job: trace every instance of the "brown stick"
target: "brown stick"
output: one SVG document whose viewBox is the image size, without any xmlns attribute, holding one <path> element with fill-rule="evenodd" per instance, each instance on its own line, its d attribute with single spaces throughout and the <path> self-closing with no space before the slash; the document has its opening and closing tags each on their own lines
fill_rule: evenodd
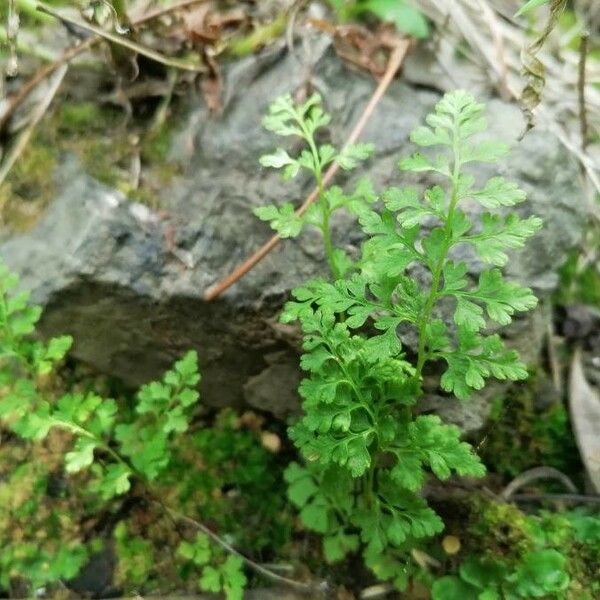
<svg viewBox="0 0 600 600">
<path fill-rule="evenodd" d="M 586 31 L 581 35 L 580 50 L 580 55 L 578 67 L 578 89 L 579 111 L 581 138 L 581 149 L 585 152 L 588 141 L 588 129 L 585 92 L 586 80 L 586 65 L 588 46 L 589 33 Z"/>
<path fill-rule="evenodd" d="M 46 65 L 37 71 L 20 89 L 10 100 L 9 104 L 4 113 L 0 117 L 0 129 L 1 131 L 16 109 L 35 87 L 43 80 L 50 75 L 63 64 L 69 61 L 102 41 L 101 36 L 92 36 L 79 44 L 69 48 L 52 63 Z M 151 20 L 177 10 L 207 0 L 184 0 L 174 5 L 142 15 L 137 18 L 132 19 L 131 23 L 135 26 L 143 24 Z"/>
<path fill-rule="evenodd" d="M 345 146 L 355 143 L 361 134 L 379 101 L 380 101 L 403 62 L 411 45 L 410 40 L 401 40 L 394 48 L 391 54 L 386 71 L 361 116 L 347 139 Z M 281 239 L 278 235 L 274 235 L 260 248 L 256 252 L 237 267 L 227 276 L 206 291 L 204 295 L 204 300 L 209 301 L 213 300 L 234 284 L 248 272 L 272 250 L 278 245 Z M 319 190 L 315 187 L 296 212 L 298 216 L 302 215 L 307 209 L 318 197 Z M 323 178 L 323 185 L 327 186 L 339 170 L 339 165 L 334 162 L 326 172 Z"/>
<path fill-rule="evenodd" d="M 138 43 L 125 36 L 117 34 L 82 20 L 74 18 L 56 11 L 51 7 L 39 1 L 36 7 L 38 11 L 51 16 L 59 20 L 68 25 L 74 26 L 104 39 L 113 44 L 119 45 L 134 53 L 138 54 L 165 66 L 198 73 L 206 69 L 201 65 L 197 65 L 181 59 L 171 58 L 162 54 L 154 49 Z"/>
<path fill-rule="evenodd" d="M 68 49 L 52 63 L 46 65 L 37 71 L 20 89 L 10 100 L 9 104 L 4 113 L 0 118 L 0 131 L 19 105 L 39 83 L 54 72 L 62 65 L 91 47 L 102 39 L 91 37 L 76 46 L 73 46 Z"/>
</svg>

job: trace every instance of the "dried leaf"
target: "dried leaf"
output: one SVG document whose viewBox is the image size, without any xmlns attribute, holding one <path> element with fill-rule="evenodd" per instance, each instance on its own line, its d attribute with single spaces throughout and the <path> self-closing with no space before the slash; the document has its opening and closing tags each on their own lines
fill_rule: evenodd
<svg viewBox="0 0 600 600">
<path fill-rule="evenodd" d="M 600 394 L 591 387 L 587 381 L 583 371 L 581 349 L 576 349 L 572 360 L 569 387 L 569 405 L 571 422 L 578 447 L 589 478 L 596 492 L 600 494 Z"/>
<path fill-rule="evenodd" d="M 559 18 L 567 4 L 567 0 L 552 0 L 550 8 L 550 15 L 540 35 L 536 38 L 532 44 L 522 49 L 521 58 L 523 72 L 526 81 L 526 85 L 521 95 L 520 101 L 527 122 L 526 132 L 534 126 L 533 109 L 539 105 L 545 84 L 545 68 L 543 64 L 537 57 L 537 55 L 557 23 Z"/>
</svg>

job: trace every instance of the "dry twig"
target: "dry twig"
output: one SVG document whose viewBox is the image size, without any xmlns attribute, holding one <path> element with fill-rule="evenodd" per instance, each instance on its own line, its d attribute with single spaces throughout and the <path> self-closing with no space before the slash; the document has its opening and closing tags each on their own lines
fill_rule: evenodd
<svg viewBox="0 0 600 600">
<path fill-rule="evenodd" d="M 400 40 L 392 51 L 386 71 L 370 100 L 348 138 L 345 145 L 353 144 L 358 139 L 377 105 L 383 96 L 403 62 L 411 45 L 410 40 Z M 278 235 L 274 235 L 260 248 L 227 276 L 206 291 L 203 298 L 208 302 L 216 298 L 240 279 L 265 257 L 268 253 L 278 245 L 281 239 Z M 301 216 L 318 197 L 319 190 L 315 187 L 295 213 Z M 324 174 L 323 181 L 324 186 L 328 186 L 340 168 L 337 163 L 333 163 Z"/>
<path fill-rule="evenodd" d="M 553 479 L 559 481 L 567 489 L 572 493 L 577 493 L 577 489 L 569 477 L 560 471 L 552 467 L 543 466 L 530 469 L 520 474 L 507 485 L 501 494 L 501 498 L 506 501 L 510 500 L 513 496 L 515 492 L 532 481 L 536 481 L 542 479 Z"/>
<path fill-rule="evenodd" d="M 145 56 L 154 61 L 162 64 L 168 67 L 199 73 L 205 71 L 205 67 L 201 65 L 197 65 L 178 59 L 167 57 L 152 49 L 137 43 L 123 36 L 112 33 L 101 28 L 57 12 L 42 3 L 37 3 L 38 10 L 42 12 L 50 15 L 64 22 L 90 32 L 112 43 L 122 46 L 135 53 Z"/>
<path fill-rule="evenodd" d="M 241 553 L 227 542 L 203 524 L 185 515 L 166 506 L 161 502 L 157 502 L 167 513 L 173 520 L 182 522 L 195 529 L 203 533 L 229 553 L 238 557 L 249 567 L 257 573 L 276 583 L 281 584 L 301 592 L 310 594 L 314 597 L 327 592 L 330 585 L 325 581 L 306 583 L 290 579 L 284 576 L 278 574 L 261 564 L 254 561 Z"/>
</svg>

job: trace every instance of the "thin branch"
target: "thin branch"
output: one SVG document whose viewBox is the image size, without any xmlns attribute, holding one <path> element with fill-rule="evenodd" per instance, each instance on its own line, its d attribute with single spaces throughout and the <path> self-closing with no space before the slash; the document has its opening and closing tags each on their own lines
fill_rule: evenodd
<svg viewBox="0 0 600 600">
<path fill-rule="evenodd" d="M 600 504 L 600 495 L 568 494 L 560 494 L 554 493 L 542 494 L 530 493 L 532 494 L 515 494 L 510 499 L 511 501 L 520 502 L 530 502 L 553 501 L 572 503 L 587 503 Z"/>
<path fill-rule="evenodd" d="M 330 585 L 325 581 L 306 583 L 296 581 L 280 575 L 244 555 L 215 533 L 203 524 L 183 514 L 168 507 L 158 500 L 155 500 L 173 519 L 178 520 L 202 532 L 228 552 L 240 558 L 248 566 L 256 572 L 270 580 L 276 583 L 282 584 L 304 593 L 317 594 L 322 594 L 328 591 Z"/>
<path fill-rule="evenodd" d="M 579 116 L 581 136 L 581 149 L 585 152 L 588 142 L 588 127 L 586 103 L 585 91 L 586 81 L 586 65 L 588 49 L 589 32 L 584 32 L 581 36 L 579 61 L 578 68 L 578 84 Z"/>
<path fill-rule="evenodd" d="M 60 13 L 42 3 L 38 3 L 37 8 L 42 12 L 50 15 L 64 22 L 90 32 L 111 42 L 124 47 L 133 52 L 137 53 L 166 66 L 188 71 L 199 73 L 205 70 L 204 65 L 195 65 L 183 60 L 167 57 L 152 49 L 137 43 L 123 36 L 112 33 L 101 28 Z"/>
<path fill-rule="evenodd" d="M 370 118 L 375 108 L 385 93 L 395 75 L 401 66 L 411 46 L 411 42 L 407 40 L 400 40 L 394 48 L 391 54 L 386 71 L 358 121 L 349 136 L 344 147 L 353 144 L 358 139 Z M 281 239 L 278 235 L 273 235 L 263 246 L 236 268 L 227 276 L 207 290 L 204 295 L 204 300 L 211 302 L 240 279 L 247 273 L 278 245 Z M 318 197 L 319 191 L 316 187 L 295 212 L 300 217 Z M 328 186 L 340 168 L 337 163 L 333 163 L 323 176 L 323 186 Z"/>
<path fill-rule="evenodd" d="M 19 137 L 1 165 L 0 166 L 0 187 L 13 166 L 22 153 L 30 139 L 36 127 L 43 117 L 57 92 L 64 78 L 68 69 L 68 65 L 63 65 L 57 73 L 48 90 L 43 99 L 36 108 L 29 124 Z"/>
<path fill-rule="evenodd" d="M 572 493 L 576 493 L 577 489 L 569 477 L 564 474 L 560 471 L 552 467 L 543 466 L 530 469 L 520 474 L 507 485 L 501 494 L 501 498 L 506 501 L 509 501 L 519 489 L 531 482 L 542 479 L 553 479 L 558 481 Z"/>
<path fill-rule="evenodd" d="M 17 108 L 33 89 L 60 67 L 88 49 L 101 40 L 101 38 L 97 38 L 91 37 L 79 44 L 68 49 L 52 63 L 44 66 L 35 73 L 20 89 L 9 101 L 9 104 L 0 118 L 0 131 Z"/>
</svg>

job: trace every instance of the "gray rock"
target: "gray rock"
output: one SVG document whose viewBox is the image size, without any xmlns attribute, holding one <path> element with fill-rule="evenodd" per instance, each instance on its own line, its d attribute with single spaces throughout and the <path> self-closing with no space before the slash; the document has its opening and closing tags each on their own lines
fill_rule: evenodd
<svg viewBox="0 0 600 600">
<path fill-rule="evenodd" d="M 297 332 L 277 325 L 277 312 L 291 289 L 309 277 L 325 272 L 318 235 L 309 234 L 282 244 L 216 302 L 203 302 L 202 292 L 254 251 L 270 234 L 269 228 L 252 215 L 253 207 L 269 202 L 303 198 L 311 187 L 307 178 L 284 184 L 276 173 L 258 167 L 259 154 L 287 143 L 262 130 L 259 120 L 277 94 L 294 91 L 303 84 L 304 72 L 292 58 L 279 51 L 231 65 L 225 76 L 226 95 L 223 115 L 214 118 L 203 109 L 190 113 L 173 149 L 173 157 L 186 165 L 184 172 L 162 195 L 167 217 L 162 217 L 90 179 L 71 162 L 58 173 L 62 190 L 37 227 L 27 234 L 11 238 L 0 246 L 0 254 L 23 278 L 23 284 L 44 307 L 41 329 L 44 334 L 70 333 L 75 337 L 74 356 L 135 385 L 152 378 L 190 347 L 198 350 L 203 374 L 202 400 L 210 406 L 241 406 L 247 403 L 282 416 L 295 409 Z M 508 275 L 533 287 L 544 298 L 557 285 L 557 271 L 568 249 L 580 240 L 584 217 L 576 165 L 551 134 L 534 130 L 519 144 L 515 143 L 523 123 L 517 108 L 493 99 L 489 104 L 492 131 L 516 147 L 499 170 L 517 180 L 531 197 L 518 211 L 543 216 L 546 226 L 525 252 L 518 253 L 510 260 Z M 396 168 L 397 159 L 411 151 L 408 135 L 437 101 L 439 95 L 397 82 L 391 86 L 370 121 L 363 138 L 376 144 L 377 154 L 360 174 L 370 176 L 378 188 L 408 181 Z M 322 40 L 315 40 L 315 79 L 333 116 L 331 139 L 339 144 L 356 121 L 375 86 L 373 79 L 346 68 Z M 517 321 L 510 332 L 516 346 L 530 346 L 527 358 L 534 361 L 540 349 L 540 334 L 544 326 L 540 315 Z M 335 239 L 352 250 L 361 239 L 351 221 L 340 217 L 335 223 Z M 488 403 L 484 400 L 461 411 L 481 416 L 467 423 L 456 410 L 450 417 L 470 429 L 480 426 Z M 496 169 L 484 168 L 477 173 L 482 176 Z M 482 267 L 471 260 L 474 274 Z"/>
</svg>

